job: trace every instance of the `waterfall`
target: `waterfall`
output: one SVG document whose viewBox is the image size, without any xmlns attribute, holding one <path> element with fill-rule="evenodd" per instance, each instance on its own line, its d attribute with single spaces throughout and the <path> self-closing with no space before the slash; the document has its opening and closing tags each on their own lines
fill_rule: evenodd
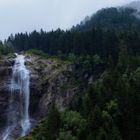
<svg viewBox="0 0 140 140">
<path fill-rule="evenodd" d="M 3 134 L 3 140 L 13 140 L 15 139 L 14 136 L 15 131 L 20 130 L 20 136 L 25 136 L 28 131 L 30 127 L 30 122 L 29 113 L 28 108 L 29 110 L 29 98 L 30 94 L 29 85 L 30 84 L 29 79 L 30 81 L 29 70 L 26 68 L 25 63 L 25 56 L 16 54 L 15 64 L 14 65 L 12 69 L 12 73 L 11 84 L 10 89 L 11 89 L 9 105 L 9 113 L 7 117 L 7 128 L 6 128 L 4 133 Z"/>
</svg>

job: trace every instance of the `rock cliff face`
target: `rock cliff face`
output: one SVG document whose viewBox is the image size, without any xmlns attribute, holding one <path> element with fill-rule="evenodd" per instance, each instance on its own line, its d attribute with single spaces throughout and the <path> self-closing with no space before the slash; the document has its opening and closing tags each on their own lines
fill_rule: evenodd
<svg viewBox="0 0 140 140">
<path fill-rule="evenodd" d="M 74 67 L 74 65 L 65 62 L 59 61 L 56 59 L 43 59 L 38 56 L 27 56 L 26 66 L 27 66 L 30 71 L 30 108 L 29 106 L 30 115 L 31 119 L 36 122 L 37 121 L 47 116 L 48 113 L 52 104 L 55 103 L 59 110 L 62 111 L 68 106 L 71 101 L 73 96 L 78 92 L 78 87 L 76 83 L 76 80 L 73 75 Z M 2 133 L 2 131 L 6 125 L 7 115 L 9 111 L 8 107 L 10 103 L 9 98 L 10 100 L 10 84 L 12 72 L 12 66 L 14 63 L 14 59 L 10 60 L 6 58 L 7 59 L 4 59 L 0 60 L 0 133 Z"/>
<path fill-rule="evenodd" d="M 10 88 L 9 90 L 10 81 L 12 70 L 13 61 L 5 59 L 1 59 L 3 60 L 0 60 L 0 133 L 2 129 L 2 127 L 3 129 L 6 124 L 7 113 L 8 109 L 9 102 L 9 98 Z"/>
<path fill-rule="evenodd" d="M 52 104 L 55 103 L 59 110 L 62 111 L 66 108 L 71 101 L 73 96 L 77 93 L 78 89 L 77 85 L 76 84 L 76 80 L 73 75 L 74 67 L 73 65 L 66 63 L 58 62 L 57 60 L 49 59 L 41 59 L 37 57 L 29 57 L 28 60 L 27 65 L 30 70 L 31 74 L 30 91 L 31 89 L 30 106 L 30 113 L 32 118 L 39 119 L 44 117 L 47 115 Z"/>
</svg>

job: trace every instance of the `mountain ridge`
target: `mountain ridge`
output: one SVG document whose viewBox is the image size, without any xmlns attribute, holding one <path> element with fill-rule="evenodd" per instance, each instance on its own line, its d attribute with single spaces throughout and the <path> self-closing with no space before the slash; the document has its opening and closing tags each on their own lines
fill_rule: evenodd
<svg viewBox="0 0 140 140">
<path fill-rule="evenodd" d="M 78 30 L 80 31 L 89 30 L 93 28 L 101 28 L 106 30 L 110 29 L 109 30 L 115 29 L 118 30 L 123 30 L 123 29 L 127 30 L 131 28 L 136 29 L 134 30 L 139 30 L 140 22 L 140 1 L 135 1 L 133 2 L 128 4 L 120 7 L 117 7 L 103 8 L 99 10 L 91 16 L 87 16 L 81 23 L 73 27 L 72 30 Z"/>
<path fill-rule="evenodd" d="M 124 7 L 133 8 L 139 11 L 140 11 L 140 1 L 134 1 L 130 3 L 124 6 Z"/>
</svg>

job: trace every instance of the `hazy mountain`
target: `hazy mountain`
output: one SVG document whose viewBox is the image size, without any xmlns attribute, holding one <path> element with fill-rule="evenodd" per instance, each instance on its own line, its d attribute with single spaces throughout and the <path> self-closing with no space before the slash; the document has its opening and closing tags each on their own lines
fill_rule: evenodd
<svg viewBox="0 0 140 140">
<path fill-rule="evenodd" d="M 137 11 L 133 14 L 138 18 L 140 18 L 140 1 L 135 1 L 131 3 L 127 5 L 126 6 L 126 7 L 136 9 Z"/>
<path fill-rule="evenodd" d="M 106 30 L 110 29 L 109 30 L 115 29 L 120 30 L 126 30 L 131 29 L 136 30 L 140 30 L 139 28 L 140 24 L 140 18 L 139 20 L 140 14 L 139 10 L 140 8 L 140 2 L 133 2 L 129 4 L 121 7 L 115 7 L 102 9 L 98 11 L 98 12 L 94 14 L 90 17 L 89 16 L 87 21 L 87 19 L 82 21 L 82 22 L 72 29 L 76 30 L 75 29 L 80 31 L 89 30 L 95 27 L 97 28 L 101 28 Z"/>
<path fill-rule="evenodd" d="M 136 1 L 132 2 L 126 5 L 126 7 L 133 8 L 139 11 L 140 11 L 140 1 Z"/>
</svg>

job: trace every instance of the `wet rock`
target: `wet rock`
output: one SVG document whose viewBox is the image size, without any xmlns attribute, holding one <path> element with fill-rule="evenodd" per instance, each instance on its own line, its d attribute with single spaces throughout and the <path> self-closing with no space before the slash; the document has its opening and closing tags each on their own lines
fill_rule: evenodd
<svg viewBox="0 0 140 140">
<path fill-rule="evenodd" d="M 64 111 L 71 101 L 73 96 L 76 94 L 77 90 L 78 90 L 76 85 L 75 84 L 75 80 L 73 76 L 73 72 L 75 68 L 74 65 L 68 64 L 62 64 L 56 61 L 54 61 L 50 59 L 40 59 L 36 57 L 33 57 L 29 58 L 28 56 L 28 62 L 26 63 L 31 73 L 30 72 L 31 77 L 30 82 L 30 89 L 31 93 L 30 98 L 30 111 L 31 117 L 37 119 L 37 120 L 46 116 L 48 113 L 52 105 L 54 102 L 60 111 Z"/>
<path fill-rule="evenodd" d="M 10 88 L 9 90 L 11 76 L 12 70 L 13 61 L 4 59 L 5 60 L 0 60 L 0 130 L 2 130 L 6 124 L 7 114 L 7 109 L 9 104 L 9 100 Z"/>
<path fill-rule="evenodd" d="M 74 95 L 77 93 L 78 89 L 77 85 L 75 83 L 76 79 L 73 75 L 73 71 L 75 70 L 75 66 L 70 64 L 59 63 L 59 62 L 49 59 L 40 59 L 39 57 L 33 56 L 32 57 L 28 56 L 27 58 L 26 56 L 26 65 L 27 67 L 30 71 L 30 108 L 29 106 L 30 116 L 33 123 L 34 124 L 39 120 L 47 116 L 53 103 L 55 103 L 58 108 L 60 111 L 64 111 L 67 107 L 71 101 Z M 6 125 L 7 117 L 8 114 L 13 111 L 8 109 L 10 102 L 9 103 L 10 96 L 10 92 L 11 94 L 10 88 L 12 71 L 12 67 L 14 63 L 14 60 L 0 60 L 0 130 L 3 130 Z M 14 113 L 18 113 L 17 109 L 18 110 L 19 103 L 18 99 L 18 93 L 16 97 L 15 95 L 14 103 Z M 13 133 L 13 137 L 17 137 L 21 130 L 18 125 L 17 128 Z"/>
</svg>

